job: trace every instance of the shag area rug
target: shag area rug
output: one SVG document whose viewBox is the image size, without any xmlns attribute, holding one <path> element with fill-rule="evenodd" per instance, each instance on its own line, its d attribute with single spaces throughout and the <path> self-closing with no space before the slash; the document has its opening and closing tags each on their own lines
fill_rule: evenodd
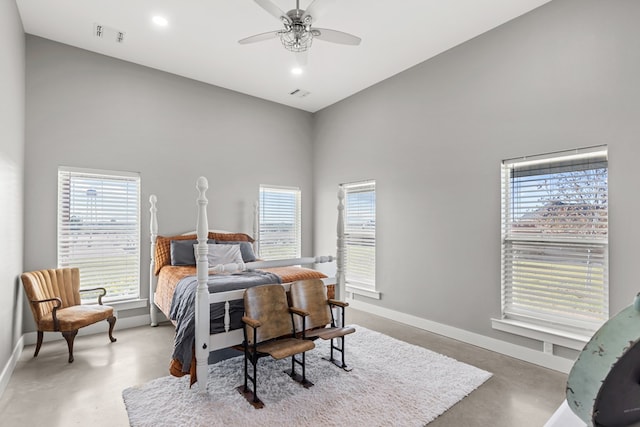
<svg viewBox="0 0 640 427">
<path fill-rule="evenodd" d="M 266 356 L 258 361 L 258 395 L 265 405 L 263 409 L 254 409 L 236 389 L 243 381 L 243 356 L 233 357 L 210 366 L 206 393 L 199 393 L 196 383 L 190 390 L 188 376 L 177 378 L 169 376 L 153 380 L 143 385 L 124 389 L 123 396 L 131 427 L 161 426 L 422 426 L 433 420 L 490 378 L 490 373 L 456 360 L 355 325 L 356 332 L 346 337 L 346 363 L 354 370 L 347 372 L 320 358 L 329 354 L 328 341 L 317 340 L 315 349 L 306 353 L 307 378 L 316 385 L 307 389 L 295 382 L 283 371 L 291 368 L 290 358 L 278 361 Z"/>
</svg>

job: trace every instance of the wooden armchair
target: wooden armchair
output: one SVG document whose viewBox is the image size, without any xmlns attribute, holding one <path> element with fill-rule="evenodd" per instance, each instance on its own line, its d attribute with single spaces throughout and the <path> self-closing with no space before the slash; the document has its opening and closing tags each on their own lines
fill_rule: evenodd
<svg viewBox="0 0 640 427">
<path fill-rule="evenodd" d="M 331 340 L 329 360 L 337 366 L 347 371 L 352 370 L 345 365 L 344 350 L 344 336 L 355 332 L 355 328 L 348 326 L 344 326 L 344 310 L 348 303 L 327 298 L 326 289 L 321 279 L 309 279 L 292 283 L 290 289 L 290 297 L 292 305 L 309 313 L 305 323 L 296 320 L 296 330 L 301 331 L 306 339 L 314 340 L 318 338 Z M 341 311 L 341 327 L 337 326 L 332 307 L 339 307 Z M 341 353 L 340 363 L 334 358 L 334 350 Z M 334 339 L 340 340 L 340 346 L 334 345 Z"/>
<path fill-rule="evenodd" d="M 106 293 L 105 288 L 86 289 L 80 290 L 80 276 L 78 268 L 61 268 L 22 273 L 21 278 L 37 328 L 37 342 L 34 357 L 38 355 L 42 344 L 44 332 L 57 331 L 61 332 L 68 344 L 69 356 L 68 363 L 73 362 L 73 345 L 74 339 L 79 329 L 102 320 L 107 320 L 109 324 L 109 337 L 112 343 L 117 340 L 111 335 L 116 321 L 112 307 L 102 305 L 102 298 Z M 80 292 L 99 292 L 97 305 L 81 305 Z"/>
<path fill-rule="evenodd" d="M 257 395 L 256 387 L 257 379 L 257 362 L 260 357 L 270 356 L 278 360 L 291 356 L 292 363 L 289 375 L 296 381 L 308 388 L 314 384 L 306 379 L 305 366 L 305 352 L 314 348 L 315 344 L 308 340 L 296 338 L 293 319 L 294 314 L 301 316 L 303 325 L 306 313 L 293 307 L 289 307 L 286 294 L 282 285 L 275 284 L 258 286 L 246 289 L 244 293 L 244 300 L 245 316 L 241 319 L 244 323 L 244 385 L 237 388 L 255 408 L 262 408 L 264 405 Z M 300 365 L 302 370 L 302 376 L 295 374 L 296 363 Z M 253 374 L 249 376 L 248 369 L 248 361 L 253 365 Z M 252 382 L 253 390 L 248 389 L 248 379 Z M 301 360 L 296 359 L 296 354 L 302 354 Z"/>
</svg>

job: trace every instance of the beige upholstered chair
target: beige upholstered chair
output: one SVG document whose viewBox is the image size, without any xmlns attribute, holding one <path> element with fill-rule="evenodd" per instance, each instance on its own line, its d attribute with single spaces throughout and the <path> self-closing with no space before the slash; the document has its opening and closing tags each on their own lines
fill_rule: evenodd
<svg viewBox="0 0 640 427">
<path fill-rule="evenodd" d="M 79 329 L 102 320 L 107 320 L 109 324 L 109 337 L 112 343 L 117 340 L 111 335 L 116 321 L 112 307 L 102 305 L 102 298 L 106 293 L 105 288 L 86 289 L 80 290 L 80 276 L 78 268 L 61 268 L 22 273 L 21 277 L 23 284 L 37 328 L 37 342 L 34 357 L 38 355 L 43 339 L 43 332 L 57 331 L 61 332 L 67 342 L 69 351 L 69 363 L 73 362 L 73 345 L 74 339 Z M 81 305 L 80 292 L 96 292 L 101 291 L 98 297 L 98 305 Z"/>
<path fill-rule="evenodd" d="M 275 284 L 258 286 L 246 289 L 244 293 L 244 301 L 245 315 L 242 319 L 244 323 L 244 385 L 237 388 L 254 407 L 260 408 L 264 406 L 258 397 L 256 389 L 257 377 L 257 363 L 259 358 L 269 356 L 279 360 L 290 356 L 292 361 L 290 376 L 305 387 L 314 385 L 306 379 L 305 366 L 305 352 L 314 348 L 314 343 L 308 340 L 295 338 L 293 319 L 294 314 L 301 316 L 303 320 L 306 313 L 293 307 L 289 307 L 286 294 L 282 285 Z M 302 370 L 302 376 L 295 374 L 296 363 L 300 365 Z M 248 369 L 248 361 L 253 365 L 253 374 L 249 376 Z M 252 382 L 253 390 L 248 389 L 248 379 Z M 301 360 L 296 359 L 296 354 L 302 354 Z"/>
<path fill-rule="evenodd" d="M 341 307 L 341 321 L 340 325 L 344 325 L 344 310 L 349 304 L 336 300 L 327 298 L 326 289 L 321 279 L 308 279 L 291 283 L 290 292 L 291 305 L 310 313 L 306 319 L 306 325 L 296 319 L 296 330 L 305 332 L 305 338 L 313 340 L 319 338 L 331 341 L 329 360 L 337 366 L 347 371 L 352 370 L 345 365 L 344 351 L 344 336 L 355 332 L 355 328 L 348 326 L 338 327 L 334 318 L 332 307 Z M 334 360 L 334 350 L 341 352 L 341 361 Z M 340 346 L 334 345 L 334 339 L 340 340 Z"/>
</svg>

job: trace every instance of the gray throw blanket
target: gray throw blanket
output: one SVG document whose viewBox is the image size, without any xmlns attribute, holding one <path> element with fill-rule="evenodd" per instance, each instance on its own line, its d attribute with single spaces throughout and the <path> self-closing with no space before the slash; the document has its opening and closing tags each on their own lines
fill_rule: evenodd
<svg viewBox="0 0 640 427">
<path fill-rule="evenodd" d="M 197 287 L 197 276 L 190 276 L 181 280 L 177 285 L 174 293 L 170 311 L 170 318 L 177 323 L 174 344 L 173 358 L 178 360 L 182 365 L 182 371 L 188 373 L 190 369 L 192 356 L 192 349 L 195 338 L 195 303 Z M 257 270 L 242 273 L 210 275 L 208 279 L 208 285 L 209 293 L 221 292 L 242 289 L 264 284 L 282 283 L 280 277 L 275 274 Z M 210 304 L 210 334 L 224 332 L 224 303 Z M 238 300 L 230 301 L 230 329 L 237 329 L 243 326 L 241 320 L 244 313 L 243 300 Z"/>
</svg>

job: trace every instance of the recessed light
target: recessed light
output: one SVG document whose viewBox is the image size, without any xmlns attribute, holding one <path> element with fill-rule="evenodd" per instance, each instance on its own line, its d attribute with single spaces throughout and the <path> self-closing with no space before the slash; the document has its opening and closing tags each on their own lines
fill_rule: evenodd
<svg viewBox="0 0 640 427">
<path fill-rule="evenodd" d="M 295 75 L 301 75 L 303 73 L 303 69 L 299 67 L 295 67 L 291 69 L 291 73 Z"/>
<path fill-rule="evenodd" d="M 167 26 L 168 24 L 168 20 L 165 18 L 161 16 L 154 16 L 152 19 L 152 20 L 156 25 L 161 26 Z"/>
</svg>

